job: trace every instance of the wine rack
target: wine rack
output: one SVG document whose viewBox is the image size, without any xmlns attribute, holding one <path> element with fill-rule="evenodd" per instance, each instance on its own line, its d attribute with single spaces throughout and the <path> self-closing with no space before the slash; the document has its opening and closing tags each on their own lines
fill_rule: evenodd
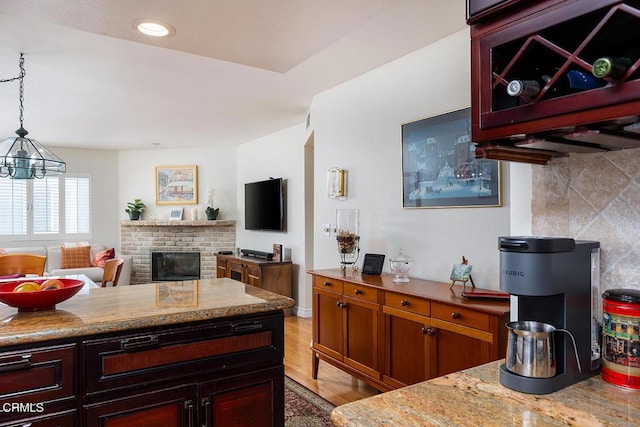
<svg viewBox="0 0 640 427">
<path fill-rule="evenodd" d="M 511 15 L 476 24 L 472 28 L 472 135 L 478 147 L 477 157 L 544 163 L 554 156 L 569 152 L 587 152 L 640 147 L 640 135 L 633 130 L 640 114 L 640 0 L 614 1 L 597 0 L 585 1 L 573 0 L 529 2 Z M 600 79 L 592 75 L 592 64 L 600 57 L 627 58 L 630 65 L 624 74 L 615 79 L 607 77 Z M 509 96 L 506 89 L 512 80 L 537 80 L 541 89 L 534 95 Z M 581 88 L 571 88 L 568 84 L 567 75 L 579 76 L 591 85 Z M 531 155 L 536 159 L 527 159 L 527 152 L 521 149 L 545 149 Z M 518 158 L 510 159 L 508 152 L 517 153 Z"/>
</svg>

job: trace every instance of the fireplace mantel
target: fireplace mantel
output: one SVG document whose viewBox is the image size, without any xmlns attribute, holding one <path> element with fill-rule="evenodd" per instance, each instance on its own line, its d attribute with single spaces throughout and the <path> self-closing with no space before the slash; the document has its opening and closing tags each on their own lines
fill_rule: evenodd
<svg viewBox="0 0 640 427">
<path fill-rule="evenodd" d="M 189 220 L 121 220 L 121 226 L 125 227 L 130 226 L 138 227 L 151 226 L 169 226 L 173 227 L 177 226 L 184 227 L 218 227 L 235 226 L 235 220 L 196 220 L 198 221 Z"/>
</svg>

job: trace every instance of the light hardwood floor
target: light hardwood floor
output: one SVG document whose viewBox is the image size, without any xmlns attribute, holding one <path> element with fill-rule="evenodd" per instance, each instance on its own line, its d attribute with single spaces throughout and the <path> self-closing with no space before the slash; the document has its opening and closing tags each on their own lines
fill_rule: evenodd
<svg viewBox="0 0 640 427">
<path fill-rule="evenodd" d="M 320 360 L 317 380 L 312 379 L 312 355 L 310 347 L 312 336 L 312 320 L 308 318 L 302 318 L 295 316 L 287 316 L 285 320 L 285 374 L 291 378 L 322 397 L 337 406 L 378 394 L 377 390 L 348 374 Z"/>
</svg>

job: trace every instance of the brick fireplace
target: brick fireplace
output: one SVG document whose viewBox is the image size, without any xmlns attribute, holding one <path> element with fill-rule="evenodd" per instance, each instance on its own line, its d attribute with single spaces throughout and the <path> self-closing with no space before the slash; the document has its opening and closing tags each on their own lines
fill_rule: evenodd
<svg viewBox="0 0 640 427">
<path fill-rule="evenodd" d="M 231 220 L 207 221 L 166 221 L 140 220 L 136 221 L 124 220 L 120 224 L 121 232 L 121 253 L 132 255 L 132 265 L 131 284 L 138 284 L 151 282 L 151 255 L 152 251 L 195 252 L 200 252 L 200 277 L 204 279 L 216 277 L 216 262 L 215 253 L 222 250 L 233 250 L 235 245 L 235 221 Z"/>
</svg>

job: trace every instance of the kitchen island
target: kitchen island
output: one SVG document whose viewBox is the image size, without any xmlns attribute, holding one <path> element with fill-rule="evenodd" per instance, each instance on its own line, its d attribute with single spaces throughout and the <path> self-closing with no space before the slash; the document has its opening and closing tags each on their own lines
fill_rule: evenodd
<svg viewBox="0 0 640 427">
<path fill-rule="evenodd" d="M 603 381 L 598 375 L 556 392 L 544 395 L 534 395 L 517 392 L 502 386 L 498 378 L 499 367 L 503 360 L 486 364 L 344 405 L 333 410 L 331 417 L 333 424 L 338 427 L 373 426 L 532 426 L 623 426 L 640 425 L 640 392 L 623 389 Z"/>
<path fill-rule="evenodd" d="M 123 426 L 168 425 L 185 426 L 208 425 L 237 425 L 248 418 L 274 425 L 282 424 L 284 407 L 284 341 L 283 310 L 295 305 L 292 299 L 224 278 L 181 282 L 168 282 L 111 288 L 88 287 L 52 310 L 37 312 L 19 312 L 14 308 L 0 305 L 0 400 L 3 404 L 0 414 L 0 425 L 33 425 L 89 426 L 98 425 Z"/>
</svg>

